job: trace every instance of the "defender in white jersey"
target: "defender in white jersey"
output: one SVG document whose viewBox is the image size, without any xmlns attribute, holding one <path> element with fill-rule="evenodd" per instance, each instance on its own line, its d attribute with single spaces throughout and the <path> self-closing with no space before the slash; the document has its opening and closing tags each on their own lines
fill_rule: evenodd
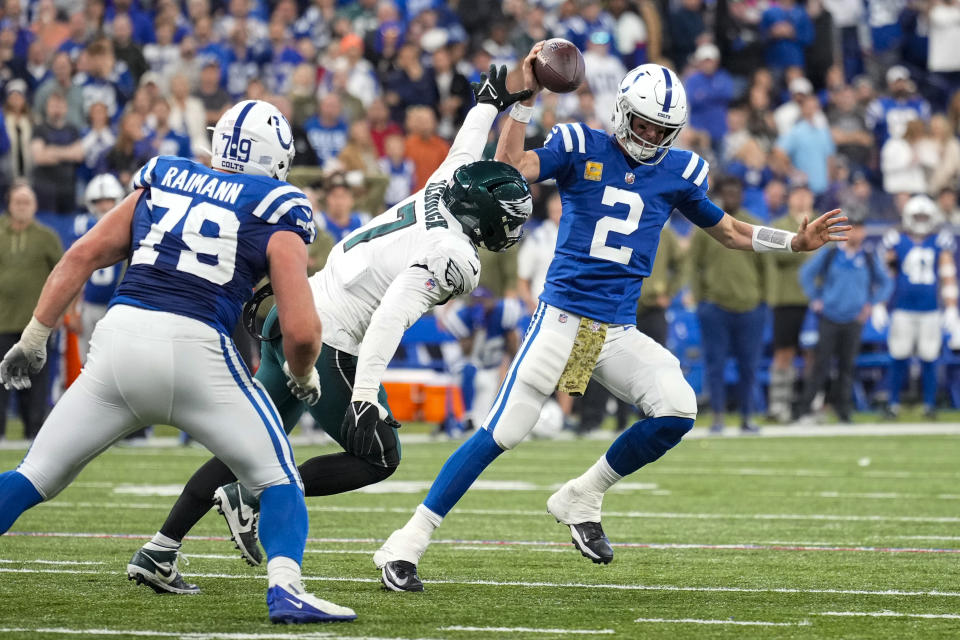
<svg viewBox="0 0 960 640">
<path fill-rule="evenodd" d="M 480 429 L 448 458 L 425 498 L 404 527 L 393 532 L 372 558 L 386 588 L 399 591 L 423 591 L 416 567 L 436 528 L 487 466 L 502 453 L 517 446 L 535 426 L 547 397 L 556 389 L 580 395 L 592 376 L 618 398 L 637 406 L 643 418 L 623 432 L 608 452 L 583 476 L 568 482 L 547 501 L 547 510 L 570 529 L 575 546 L 593 562 L 610 562 L 614 554 L 600 524 L 602 494 L 620 478 L 663 456 L 693 425 L 697 409 L 695 395 L 683 376 L 677 358 L 635 327 L 635 312 L 643 278 L 649 276 L 662 228 L 674 207 L 728 248 L 759 251 L 808 251 L 844 237 L 839 234 L 848 229 L 837 209 L 803 225 L 796 234 L 750 225 L 727 215 L 706 197 L 708 165 L 693 152 L 670 149 L 686 121 L 686 101 L 682 84 L 674 72 L 655 63 L 636 67 L 621 82 L 613 120 L 613 135 L 575 123 L 558 125 L 540 150 L 523 151 L 524 129 L 533 105 L 516 105 L 501 132 L 496 156 L 517 167 L 529 181 L 555 178 L 563 204 L 556 247 L 540 303 L 497 396 Z M 531 89 L 538 87 L 531 66 L 542 43 L 537 43 L 523 63 L 524 83 Z"/>
<path fill-rule="evenodd" d="M 480 268 L 477 248 L 500 252 L 517 242 L 532 206 L 528 185 L 517 170 L 503 163 L 479 160 L 495 115 L 525 94 L 511 95 L 495 86 L 505 77 L 505 68 L 476 90 L 479 104 L 470 111 L 445 160 L 422 189 L 342 239 L 332 251 L 323 270 L 309 278 L 315 304 L 323 325 L 323 346 L 314 368 L 322 392 L 298 387 L 286 374 L 285 340 L 273 309 L 258 333 L 262 339 L 261 364 L 255 377 L 276 404 L 284 430 L 291 431 L 305 409 L 344 450 L 305 461 L 299 468 L 306 497 L 336 494 L 384 480 L 394 472 L 400 461 L 399 439 L 380 380 L 406 329 L 426 311 L 476 287 Z M 214 503 L 224 515 L 235 543 L 249 564 L 260 564 L 261 556 L 256 540 L 257 500 L 236 483 L 230 469 L 216 458 L 206 463 L 191 478 L 158 534 L 179 542 Z M 249 329 L 257 313 L 250 305 L 246 311 Z"/>
<path fill-rule="evenodd" d="M 264 525 L 260 533 L 268 558 L 267 606 L 272 623 L 348 621 L 356 618 L 354 611 L 306 594 L 301 579 L 301 565 L 308 529 L 308 516 L 292 450 L 276 416 L 276 408 L 247 371 L 230 336 L 255 283 L 269 273 L 276 289 L 289 362 L 288 375 L 298 388 L 317 388 L 317 375 L 312 366 L 319 350 L 320 328 L 306 276 L 307 246 L 316 235 L 308 202 L 299 190 L 283 182 L 294 155 L 290 125 L 275 107 L 262 101 L 243 101 L 224 113 L 214 130 L 212 168 L 179 157 L 155 156 L 133 178 L 135 190 L 71 247 L 46 281 L 29 327 L 0 363 L 0 378 L 7 388 L 30 386 L 28 374 L 42 368 L 48 334 L 93 271 L 129 258 L 129 266 L 92 338 L 89 356 L 83 371 L 53 409 L 18 469 L 0 475 L 0 535 L 6 532 L 26 509 L 57 496 L 97 454 L 125 435 L 151 423 L 174 424 L 226 461 L 248 488 L 263 497 Z M 127 576 L 160 592 L 195 593 L 197 588 L 182 581 L 177 568 L 179 542 L 157 535 L 127 565 Z"/>
</svg>

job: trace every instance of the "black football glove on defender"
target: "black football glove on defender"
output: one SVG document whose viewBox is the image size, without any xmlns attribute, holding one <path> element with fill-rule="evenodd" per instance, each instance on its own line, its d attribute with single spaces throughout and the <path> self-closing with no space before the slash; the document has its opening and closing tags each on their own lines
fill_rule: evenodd
<svg viewBox="0 0 960 640">
<path fill-rule="evenodd" d="M 479 82 L 470 83 L 478 104 L 490 104 L 496 107 L 499 112 L 503 112 L 516 102 L 524 100 L 532 96 L 533 92 L 528 88 L 516 93 L 508 93 L 506 86 L 507 69 L 505 65 L 501 65 L 498 69 L 497 65 L 490 65 L 489 74 L 481 74 Z"/>
<path fill-rule="evenodd" d="M 347 452 L 357 456 L 366 456 L 371 452 L 375 440 L 377 427 L 381 422 L 392 428 L 399 428 L 401 424 L 388 415 L 382 419 L 380 411 L 384 411 L 379 405 L 364 401 L 352 401 L 348 407 L 341 428 L 344 441 L 344 447 Z"/>
</svg>

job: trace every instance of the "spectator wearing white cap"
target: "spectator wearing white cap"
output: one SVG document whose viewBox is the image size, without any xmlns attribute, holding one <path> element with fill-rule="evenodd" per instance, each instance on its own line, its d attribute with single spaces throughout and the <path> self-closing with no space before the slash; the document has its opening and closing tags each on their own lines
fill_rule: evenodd
<svg viewBox="0 0 960 640">
<path fill-rule="evenodd" d="M 720 51 L 713 43 L 704 43 L 697 48 L 692 58 L 696 70 L 685 79 L 685 85 L 688 103 L 690 124 L 693 128 L 707 132 L 710 136 L 713 147 L 717 151 L 727 129 L 727 113 L 729 104 L 734 95 L 734 82 L 729 73 L 719 67 L 720 59 Z"/>
<path fill-rule="evenodd" d="M 791 98 L 775 109 L 773 113 L 773 118 L 778 134 L 782 135 L 789 131 L 801 118 L 801 105 L 806 98 L 813 95 L 813 85 L 806 77 L 798 76 L 789 81 L 788 88 Z M 826 119 L 821 112 L 818 118 L 824 119 L 817 124 L 826 124 Z"/>
<path fill-rule="evenodd" d="M 928 102 L 915 94 L 915 87 L 911 79 L 909 70 L 900 64 L 889 68 L 885 75 L 889 94 L 879 96 L 868 105 L 865 117 L 867 126 L 874 134 L 878 147 L 882 146 L 890 137 L 898 138 L 903 136 L 908 122 L 918 118 L 926 122 L 930 119 L 931 109 Z"/>
</svg>

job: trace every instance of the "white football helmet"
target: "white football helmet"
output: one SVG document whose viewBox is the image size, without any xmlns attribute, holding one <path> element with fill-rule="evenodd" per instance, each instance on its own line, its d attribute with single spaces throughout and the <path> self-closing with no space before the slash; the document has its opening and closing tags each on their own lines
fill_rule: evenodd
<svg viewBox="0 0 960 640">
<path fill-rule="evenodd" d="M 642 164 L 654 165 L 662 161 L 687 121 L 687 102 L 683 86 L 678 76 L 671 70 L 657 64 L 645 64 L 632 69 L 621 81 L 612 119 L 614 132 L 621 144 L 633 159 Z M 631 125 L 633 118 L 639 118 L 656 125 L 664 127 L 667 131 L 661 143 L 657 145 L 643 140 L 633 132 Z"/>
<path fill-rule="evenodd" d="M 95 205 L 97 201 L 104 200 L 113 200 L 115 205 L 119 203 L 124 197 L 125 193 L 123 188 L 119 181 L 114 175 L 107 173 L 96 175 L 87 185 L 84 195 L 84 203 L 90 213 L 96 216 L 103 215 L 97 209 Z"/>
<path fill-rule="evenodd" d="M 289 122 L 273 104 L 259 100 L 245 100 L 233 106 L 221 116 L 213 130 L 211 167 L 242 173 L 266 176 L 285 181 L 295 153 L 292 132 Z"/>
<path fill-rule="evenodd" d="M 901 215 L 904 231 L 910 234 L 921 236 L 929 235 L 943 222 L 940 209 L 932 199 L 925 195 L 915 195 L 906 202 Z"/>
</svg>

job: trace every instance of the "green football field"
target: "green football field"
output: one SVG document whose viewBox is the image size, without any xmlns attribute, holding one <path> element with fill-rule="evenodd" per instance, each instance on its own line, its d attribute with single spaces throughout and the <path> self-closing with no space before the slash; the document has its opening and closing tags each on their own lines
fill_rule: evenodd
<svg viewBox="0 0 960 640">
<path fill-rule="evenodd" d="M 945 433 L 932 435 L 690 438 L 660 461 L 621 482 L 604 500 L 604 525 L 617 550 L 612 565 L 595 566 L 573 550 L 567 531 L 545 513 L 545 500 L 557 485 L 589 466 L 608 446 L 603 440 L 531 441 L 498 459 L 443 524 L 419 567 L 427 589 L 421 594 L 383 592 L 370 557 L 383 538 L 406 521 L 455 442 L 406 443 L 402 467 L 390 480 L 363 492 L 308 500 L 311 522 L 304 571 L 308 587 L 317 595 L 357 609 L 358 622 L 330 626 L 280 627 L 266 621 L 265 569 L 247 567 L 239 558 L 217 513 L 209 513 L 185 544 L 185 576 L 204 590 L 200 596 L 162 596 L 126 580 L 125 565 L 135 550 L 159 527 L 180 486 L 207 455 L 199 448 L 114 448 L 92 463 L 60 497 L 25 514 L 0 541 L 0 638 L 168 638 L 253 640 L 291 637 L 415 639 L 544 638 L 960 638 L 960 438 L 946 425 Z M 0 469 L 13 468 L 24 451 L 1 450 Z M 330 449 L 316 446 L 297 446 L 299 459 Z M 903 425 L 880 429 L 910 431 Z"/>
</svg>

